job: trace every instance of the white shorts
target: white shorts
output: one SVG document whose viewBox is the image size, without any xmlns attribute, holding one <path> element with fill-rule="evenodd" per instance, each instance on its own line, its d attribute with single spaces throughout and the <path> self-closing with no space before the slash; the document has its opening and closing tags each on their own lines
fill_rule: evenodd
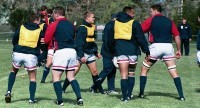
<svg viewBox="0 0 200 108">
<path fill-rule="evenodd" d="M 12 57 L 12 63 L 15 68 L 19 69 L 22 65 L 23 63 L 25 70 L 35 70 L 37 67 L 37 60 L 38 60 L 37 56 L 36 56 L 32 54 L 27 54 L 15 52 L 13 52 Z"/>
<path fill-rule="evenodd" d="M 54 53 L 54 50 L 53 49 L 49 49 L 48 52 L 48 56 L 53 57 Z"/>
<path fill-rule="evenodd" d="M 200 51 L 197 51 L 197 63 L 200 64 Z"/>
<path fill-rule="evenodd" d="M 134 55 L 119 55 L 121 56 L 117 56 L 117 63 L 120 63 L 129 62 L 129 64 L 136 64 L 137 62 L 138 57 Z"/>
<path fill-rule="evenodd" d="M 151 44 L 149 47 L 151 59 L 156 60 L 160 59 L 165 61 L 166 60 L 171 60 L 175 59 L 174 50 L 174 49 L 171 43 L 153 43 L 155 44 Z"/>
<path fill-rule="evenodd" d="M 69 48 L 66 48 L 57 50 L 56 51 L 54 54 L 53 59 L 52 69 L 67 70 L 73 70 L 77 68 L 77 65 L 76 52 L 74 49 Z"/>
<path fill-rule="evenodd" d="M 92 62 L 96 61 L 96 56 L 93 54 L 88 54 L 84 53 L 84 57 L 86 58 L 86 64 L 88 64 Z M 79 63 L 81 58 L 77 56 L 78 62 L 79 60 Z"/>
</svg>

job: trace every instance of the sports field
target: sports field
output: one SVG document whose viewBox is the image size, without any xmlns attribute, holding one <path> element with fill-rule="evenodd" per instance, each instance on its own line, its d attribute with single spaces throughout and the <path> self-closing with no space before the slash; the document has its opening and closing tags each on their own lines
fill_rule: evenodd
<svg viewBox="0 0 200 108">
<path fill-rule="evenodd" d="M 80 85 L 84 104 L 83 108 L 145 108 L 200 108 L 200 70 L 196 63 L 196 46 L 192 43 L 191 48 L 190 57 L 184 56 L 179 60 L 176 60 L 177 64 L 177 69 L 181 78 L 186 101 L 181 101 L 177 100 L 178 94 L 172 79 L 168 73 L 166 67 L 164 63 L 160 61 L 155 64 L 151 69 L 148 77 L 147 82 L 145 93 L 145 98 L 143 99 L 138 98 L 137 96 L 139 92 L 139 75 L 142 61 L 144 56 L 139 57 L 138 64 L 136 71 L 136 81 L 135 86 L 133 92 L 134 98 L 126 103 L 120 101 L 121 96 L 120 86 L 120 75 L 118 70 L 115 83 L 117 90 L 120 94 L 116 95 L 106 95 L 90 93 L 88 89 L 92 85 L 92 80 L 89 71 L 85 65 L 83 65 L 79 73 L 76 77 Z M 18 73 L 15 84 L 13 88 L 12 94 L 12 102 L 8 104 L 5 103 L 4 98 L 7 88 L 8 75 L 9 75 L 11 68 L 11 60 L 12 46 L 10 41 L 0 41 L 0 98 L 0 108 L 55 108 L 59 107 L 54 103 L 56 101 L 56 97 L 51 80 L 51 73 L 48 77 L 45 84 L 41 84 L 40 80 L 42 76 L 43 69 L 42 67 L 38 68 L 37 75 L 37 82 L 36 99 L 38 100 L 38 104 L 31 105 L 28 103 L 29 97 L 29 92 L 28 90 L 29 86 L 29 82 L 27 72 L 22 68 Z M 77 101 L 76 100 L 75 95 L 70 86 L 67 90 L 67 93 L 63 94 L 64 103 L 64 107 L 71 108 L 81 107 L 73 104 Z M 102 69 L 102 63 L 101 59 L 97 60 L 98 64 L 98 70 L 101 71 Z M 102 86 L 106 89 L 107 87 L 106 79 Z M 101 46 L 101 43 L 99 43 L 99 50 Z M 63 74 L 62 81 L 65 79 Z"/>
</svg>

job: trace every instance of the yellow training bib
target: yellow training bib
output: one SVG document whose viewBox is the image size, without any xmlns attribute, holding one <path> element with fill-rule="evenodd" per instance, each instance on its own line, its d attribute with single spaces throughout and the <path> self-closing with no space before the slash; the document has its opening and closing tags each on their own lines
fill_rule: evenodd
<svg viewBox="0 0 200 108">
<path fill-rule="evenodd" d="M 37 46 L 38 40 L 40 35 L 41 29 L 40 28 L 35 30 L 29 30 L 24 27 L 24 26 L 23 24 L 20 28 L 19 40 L 18 44 L 22 46 L 28 46 L 26 47 L 36 48 Z"/>
<path fill-rule="evenodd" d="M 132 25 L 134 20 L 131 20 L 125 23 L 120 22 L 116 20 L 115 22 L 114 31 L 114 39 L 119 39 L 130 40 L 132 36 Z"/>
<path fill-rule="evenodd" d="M 94 36 L 95 26 L 96 25 L 92 25 L 92 27 L 89 27 L 85 25 L 79 25 L 82 26 L 86 27 L 87 31 L 86 43 L 87 42 L 95 42 Z"/>
</svg>

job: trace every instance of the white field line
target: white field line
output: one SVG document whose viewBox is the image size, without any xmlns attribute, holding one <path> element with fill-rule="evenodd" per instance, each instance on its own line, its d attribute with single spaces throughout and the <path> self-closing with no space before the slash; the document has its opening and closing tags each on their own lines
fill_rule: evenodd
<svg viewBox="0 0 200 108">
<path fill-rule="evenodd" d="M 17 76 L 21 76 L 22 75 L 28 74 L 29 73 L 25 70 L 21 70 L 23 71 L 18 71 L 18 72 Z M 0 82 L 8 79 L 9 75 L 8 76 L 1 79 Z M 20 73 L 19 74 L 19 72 L 20 72 Z"/>
</svg>

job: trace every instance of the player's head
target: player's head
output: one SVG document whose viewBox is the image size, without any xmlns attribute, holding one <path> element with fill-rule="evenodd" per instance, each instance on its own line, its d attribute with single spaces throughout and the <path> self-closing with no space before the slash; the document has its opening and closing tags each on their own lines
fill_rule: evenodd
<svg viewBox="0 0 200 108">
<path fill-rule="evenodd" d="M 88 11 L 86 12 L 85 12 L 83 16 L 85 20 L 86 21 L 91 24 L 93 24 L 95 20 L 95 17 L 93 12 L 89 11 Z"/>
<path fill-rule="evenodd" d="M 135 13 L 134 15 L 134 8 L 130 6 L 126 6 L 123 8 L 123 12 L 124 12 L 131 16 L 132 17 L 134 17 Z"/>
<path fill-rule="evenodd" d="M 157 14 L 162 13 L 162 9 L 163 10 L 161 5 L 159 4 L 155 4 L 150 7 L 150 12 L 151 10 L 150 14 L 153 16 Z"/>
<path fill-rule="evenodd" d="M 32 22 L 38 24 L 40 23 L 40 14 L 38 13 L 33 12 L 31 13 L 30 13 L 28 18 L 30 22 Z"/>
<path fill-rule="evenodd" d="M 65 15 L 65 11 L 63 7 L 62 6 L 58 6 L 54 8 L 53 11 L 53 16 L 55 20 L 59 18 L 60 17 L 64 17 Z"/>
<path fill-rule="evenodd" d="M 186 24 L 187 20 L 184 16 L 182 19 L 182 23 L 185 24 Z"/>
<path fill-rule="evenodd" d="M 48 18 L 49 17 L 51 17 L 53 13 L 53 10 L 51 9 L 47 9 Z"/>
<path fill-rule="evenodd" d="M 46 5 L 44 5 L 41 7 L 41 11 L 47 11 L 47 9 L 48 9 Z"/>
</svg>

